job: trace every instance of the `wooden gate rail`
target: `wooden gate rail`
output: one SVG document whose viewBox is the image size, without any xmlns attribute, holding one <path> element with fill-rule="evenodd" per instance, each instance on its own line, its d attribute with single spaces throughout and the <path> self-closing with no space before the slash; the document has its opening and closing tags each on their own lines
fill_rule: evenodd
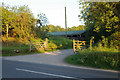
<svg viewBox="0 0 120 80">
<path fill-rule="evenodd" d="M 47 48 L 48 43 L 48 39 L 46 38 L 44 42 L 36 42 L 30 41 L 29 50 L 30 51 L 31 51 L 37 48 L 37 49 L 44 48 L 45 51 Z M 32 48 L 32 46 L 33 46 L 33 47 Z"/>
<path fill-rule="evenodd" d="M 74 53 L 80 51 L 78 50 L 82 50 L 83 46 L 87 45 L 86 44 L 86 41 L 82 41 L 76 40 L 73 39 L 73 51 Z"/>
</svg>

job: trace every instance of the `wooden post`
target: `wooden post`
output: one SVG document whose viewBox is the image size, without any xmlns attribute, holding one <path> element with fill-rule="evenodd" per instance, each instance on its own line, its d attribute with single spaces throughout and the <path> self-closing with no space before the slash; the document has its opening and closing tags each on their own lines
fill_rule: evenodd
<svg viewBox="0 0 120 80">
<path fill-rule="evenodd" d="M 86 45 L 86 41 L 84 41 L 84 45 Z"/>
<path fill-rule="evenodd" d="M 73 38 L 73 51 L 75 54 L 75 40 Z"/>
<path fill-rule="evenodd" d="M 48 46 L 48 39 L 46 37 L 45 42 L 45 49 L 49 48 L 48 47 L 47 44 Z"/>
<path fill-rule="evenodd" d="M 29 50 L 31 53 L 31 45 L 32 47 L 31 41 L 29 41 Z"/>
<path fill-rule="evenodd" d="M 79 40 L 77 40 L 77 52 L 79 48 Z"/>
</svg>

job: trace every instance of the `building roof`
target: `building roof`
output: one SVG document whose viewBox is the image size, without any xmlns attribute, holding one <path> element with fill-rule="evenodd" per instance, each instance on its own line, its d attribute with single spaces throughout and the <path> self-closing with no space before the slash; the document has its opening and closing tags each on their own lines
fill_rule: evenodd
<svg viewBox="0 0 120 80">
<path fill-rule="evenodd" d="M 84 30 L 80 30 L 76 31 L 67 31 L 67 35 L 80 35 L 86 31 Z M 60 36 L 64 36 L 65 35 L 65 31 L 60 31 L 62 32 L 52 32 L 47 34 L 51 35 L 55 35 L 58 36 L 56 35 Z"/>
</svg>

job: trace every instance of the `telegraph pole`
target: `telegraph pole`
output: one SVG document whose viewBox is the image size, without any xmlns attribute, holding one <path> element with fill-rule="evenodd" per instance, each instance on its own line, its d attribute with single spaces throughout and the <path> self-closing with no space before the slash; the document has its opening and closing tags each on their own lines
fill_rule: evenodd
<svg viewBox="0 0 120 80">
<path fill-rule="evenodd" d="M 65 34 L 67 38 L 67 21 L 66 10 L 66 6 L 65 9 Z"/>
</svg>

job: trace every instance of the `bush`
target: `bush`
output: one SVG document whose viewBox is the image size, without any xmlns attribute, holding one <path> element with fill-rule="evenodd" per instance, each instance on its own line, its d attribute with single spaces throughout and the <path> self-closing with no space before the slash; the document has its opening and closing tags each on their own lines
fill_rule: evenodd
<svg viewBox="0 0 120 80">
<path fill-rule="evenodd" d="M 120 67 L 119 69 L 120 63 L 119 65 L 120 61 L 119 59 L 120 57 L 120 52 L 116 51 L 108 51 L 112 49 L 105 50 L 107 51 L 103 50 L 105 51 L 100 51 L 96 48 L 94 48 L 94 49 L 90 51 L 90 49 L 86 49 L 82 51 L 81 51 L 77 54 L 67 57 L 66 60 L 68 63 L 79 65 L 87 66 L 99 68 L 106 69 L 120 70 Z"/>
<path fill-rule="evenodd" d="M 52 50 L 53 49 L 57 49 L 57 45 L 51 42 L 49 43 L 48 44 L 48 49 Z"/>
</svg>

